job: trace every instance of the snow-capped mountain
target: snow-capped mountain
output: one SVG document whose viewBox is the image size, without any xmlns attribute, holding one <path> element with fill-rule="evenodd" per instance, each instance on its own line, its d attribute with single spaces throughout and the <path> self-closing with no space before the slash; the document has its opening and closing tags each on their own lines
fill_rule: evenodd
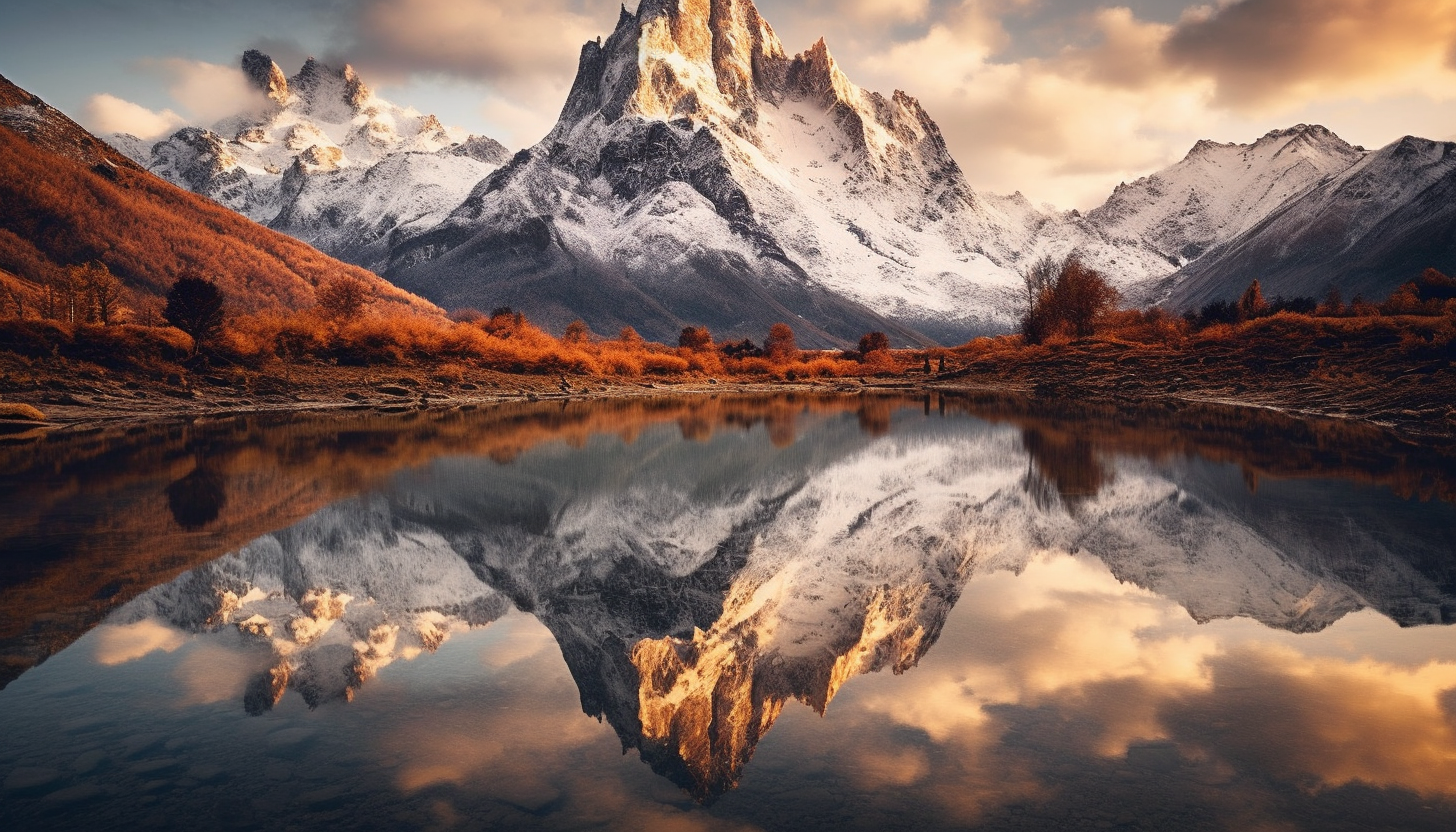
<svg viewBox="0 0 1456 832">
<path fill-rule="evenodd" d="M 442 127 L 435 118 L 382 101 L 347 67 L 335 70 L 311 59 L 290 79 L 262 52 L 245 53 L 241 66 L 263 101 L 258 112 L 182 131 L 155 145 L 116 135 L 112 143 L 160 175 L 347 261 L 362 265 L 447 308 L 513 306 L 553 329 L 579 318 L 604 335 L 629 325 L 653 339 L 671 341 L 685 325 L 708 325 L 719 338 L 760 337 L 776 321 L 793 324 L 804 346 L 844 346 L 869 330 L 885 330 L 896 344 L 956 343 L 976 334 L 1009 331 L 1022 311 L 1020 271 L 1039 256 L 1076 254 L 1122 289 L 1124 304 L 1183 307 L 1235 296 L 1257 277 L 1270 295 L 1321 296 L 1330 288 L 1378 299 L 1425 268 L 1456 269 L 1456 238 L 1443 145 L 1410 138 L 1372 154 L 1313 124 L 1273 131 L 1249 145 L 1200 141 L 1180 163 L 1116 189 L 1106 203 L 1084 215 L 1033 206 L 1023 197 L 982 194 L 969 186 L 930 115 L 904 91 L 887 97 L 858 87 L 844 74 L 823 40 L 791 57 L 750 0 L 643 0 L 634 14 L 623 9 L 613 34 L 583 46 L 575 83 L 550 134 L 513 158 L 497 143 Z"/>
<path fill-rule="evenodd" d="M 437 225 L 477 182 L 508 160 L 508 151 L 493 140 L 443 126 L 434 116 L 392 104 L 374 94 L 349 65 L 335 69 L 310 58 L 291 79 L 267 55 L 252 49 L 242 57 L 242 70 L 261 97 L 257 111 L 229 118 L 209 127 L 187 127 L 152 145 L 125 134 L 109 138 L 116 147 L 167 180 L 304 241 L 338 258 L 381 271 L 394 241 Z"/>
<path fill-rule="evenodd" d="M 1167 274 L 1174 266 L 1141 244 L 1110 245 L 1079 216 L 1042 213 L 1021 196 L 988 197 L 969 187 L 935 124 L 915 99 L 900 91 L 888 97 L 861 89 L 845 76 L 822 40 L 792 58 L 750 0 L 643 0 L 635 14 L 623 11 L 611 36 L 584 45 L 574 86 L 551 133 L 483 183 L 439 227 L 396 248 L 386 276 L 450 306 L 511 304 L 552 325 L 580 317 L 603 333 L 627 323 L 656 339 L 674 337 L 683 324 L 706 324 L 719 334 L 758 337 L 778 319 L 800 327 L 803 342 L 824 345 L 854 340 L 869 329 L 884 329 L 896 342 L 957 339 L 1010 326 L 1018 310 L 1018 266 L 1037 254 L 1083 249 L 1089 259 L 1123 281 Z"/>
<path fill-rule="evenodd" d="M 1113 239 L 1145 243 L 1179 265 L 1192 261 L 1210 249 L 1242 235 L 1287 202 L 1332 175 L 1344 171 L 1364 156 L 1363 148 L 1352 146 L 1322 126 L 1300 124 L 1288 129 L 1272 131 L 1251 144 L 1224 144 L 1206 140 L 1198 142 L 1183 160 L 1163 170 L 1129 184 L 1120 184 L 1105 203 L 1087 214 L 1089 221 Z"/>
<path fill-rule="evenodd" d="M 368 272 L 323 255 L 295 239 L 257 225 L 207 199 L 186 192 L 151 173 L 35 95 L 0 77 L 0 138 L 9 173 L 0 179 L 0 231 L 9 242 L 0 247 L 0 271 L 7 289 L 37 305 L 44 288 L 85 252 L 99 259 L 139 301 L 162 298 L 180 273 L 214 274 L 235 309 L 246 312 L 299 310 L 315 305 L 315 287 L 343 273 L 363 281 L 375 298 L 396 308 L 438 317 L 443 311 Z M 46 231 L 50 226 L 72 229 L 63 235 Z"/>
<path fill-rule="evenodd" d="M 380 667 L 431 650 L 459 628 L 486 625 L 511 606 L 535 616 L 555 635 L 588 715 L 604 718 L 657 771 L 705 801 L 731 788 L 785 704 L 795 698 L 822 713 L 843 685 L 860 673 L 909 670 L 933 647 L 966 582 L 993 571 L 1020 571 L 1040 554 L 1082 552 L 1102 560 L 1116 577 L 1180 602 L 1199 622 L 1238 616 L 1297 633 L 1320 630 L 1368 605 L 1405 624 L 1449 623 L 1456 605 L 1441 578 L 1450 513 L 1423 522 L 1406 501 L 1324 481 L 1266 484 L 1255 498 L 1237 465 L 1120 460 L 1098 491 L 1060 499 L 1055 459 L 1039 459 L 1025 433 L 969 420 L 915 420 L 878 439 L 862 432 L 853 413 L 820 419 L 809 437 L 780 450 L 763 435 L 724 432 L 701 444 L 683 442 L 673 426 L 645 430 L 630 444 L 598 439 L 579 452 L 545 446 L 505 466 L 473 457 L 442 459 L 373 497 L 346 501 L 136 598 L 112 616 L 112 625 L 153 618 L 190 632 L 235 629 L 273 649 L 243 700 L 256 713 L 293 688 L 311 704 L 348 697 Z"/>
<path fill-rule="evenodd" d="M 1416 278 L 1426 267 L 1456 272 L 1456 143 L 1432 141 L 1408 136 L 1376 151 L 1361 154 L 1349 165 L 1326 176 L 1261 219 L 1244 232 L 1173 275 L 1164 288 L 1173 307 L 1196 307 L 1210 301 L 1235 299 L 1254 278 L 1260 281 L 1266 296 L 1322 298 L 1331 288 L 1339 289 L 1347 300 L 1361 294 L 1368 300 L 1382 300 L 1401 284 Z"/>
</svg>

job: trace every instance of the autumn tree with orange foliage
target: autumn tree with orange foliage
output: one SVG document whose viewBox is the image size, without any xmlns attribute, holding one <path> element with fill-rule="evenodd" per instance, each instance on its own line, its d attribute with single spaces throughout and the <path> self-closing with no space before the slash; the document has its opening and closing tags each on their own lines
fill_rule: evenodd
<svg viewBox="0 0 1456 832">
<path fill-rule="evenodd" d="M 764 348 L 765 358 L 774 363 L 782 364 L 797 360 L 799 353 L 794 332 L 790 326 L 784 323 L 777 323 L 771 326 Z"/>
<path fill-rule="evenodd" d="M 563 341 L 570 344 L 583 344 L 591 341 L 592 333 L 589 327 L 583 320 L 577 319 L 568 324 L 562 337 Z"/>
<path fill-rule="evenodd" d="M 1055 334 L 1065 334 L 1077 337 L 1089 337 L 1095 334 L 1097 324 L 1115 307 L 1119 294 L 1101 274 L 1084 264 L 1073 254 L 1059 264 L 1049 258 L 1043 258 L 1032 265 L 1022 276 L 1028 296 L 1028 309 L 1022 320 L 1021 331 L 1027 343 L 1038 344 Z"/>
<path fill-rule="evenodd" d="M 707 327 L 701 326 L 688 326 L 681 331 L 678 342 L 679 347 L 685 349 L 697 352 L 712 350 L 714 346 L 713 338 Z"/>
<path fill-rule="evenodd" d="M 865 357 L 875 352 L 889 350 L 891 345 L 888 337 L 884 332 L 874 331 L 862 336 L 858 344 L 858 351 L 861 357 Z"/>
<path fill-rule="evenodd" d="M 331 277 L 315 290 L 316 307 L 327 319 L 340 323 L 355 319 L 372 303 L 373 297 L 369 286 L 362 280 L 355 276 L 346 274 Z"/>
<path fill-rule="evenodd" d="M 1240 298 L 1237 305 L 1239 320 L 1251 320 L 1265 315 L 1269 310 L 1269 304 L 1265 298 L 1259 281 L 1255 278 Z"/>
</svg>

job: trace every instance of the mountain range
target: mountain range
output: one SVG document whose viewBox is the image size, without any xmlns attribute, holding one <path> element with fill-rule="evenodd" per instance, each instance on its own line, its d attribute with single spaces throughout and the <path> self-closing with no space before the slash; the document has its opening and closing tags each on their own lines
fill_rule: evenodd
<svg viewBox="0 0 1456 832">
<path fill-rule="evenodd" d="M 383 273 L 394 239 L 437 226 L 475 185 L 509 159 L 509 152 L 496 141 L 442 125 L 434 116 L 394 105 L 374 94 L 349 65 L 334 69 L 311 58 L 290 78 L 263 53 L 251 49 L 242 56 L 241 69 L 260 96 L 258 108 L 205 127 L 187 127 L 152 145 L 125 134 L 110 137 L 114 144 L 152 171 L 178 185 L 211 198 L 256 221 L 305 241 L 337 258 Z"/>
<path fill-rule="evenodd" d="M 1116 189 L 1104 204 L 1085 213 L 1033 206 L 1025 197 L 985 194 L 969 185 L 930 115 L 905 91 L 887 96 L 860 88 L 844 74 L 823 40 L 792 56 L 750 0 L 642 1 L 635 13 L 623 9 L 613 33 L 583 46 L 574 84 L 550 133 L 519 153 L 378 97 L 350 66 L 335 69 L 311 58 L 291 78 L 260 51 L 245 52 L 240 66 L 263 102 L 253 112 L 181 130 L 155 144 L 115 135 L 108 140 L 144 168 L 447 308 L 511 306 L 556 330 L 579 318 L 604 335 L 629 325 L 650 338 L 672 341 L 686 325 L 707 325 L 719 338 L 760 337 L 772 322 L 790 322 L 805 347 L 845 346 L 870 329 L 885 331 L 899 345 L 955 342 L 1012 328 L 1023 306 L 1020 273 L 1036 258 L 1074 254 L 1109 277 L 1129 304 L 1184 309 L 1236 297 L 1256 278 L 1270 295 L 1321 297 L 1330 289 L 1378 300 L 1428 266 L 1456 272 L 1455 144 L 1408 137 L 1376 151 L 1355 147 L 1317 124 L 1272 131 L 1250 144 L 1197 143 L 1183 161 Z"/>
</svg>

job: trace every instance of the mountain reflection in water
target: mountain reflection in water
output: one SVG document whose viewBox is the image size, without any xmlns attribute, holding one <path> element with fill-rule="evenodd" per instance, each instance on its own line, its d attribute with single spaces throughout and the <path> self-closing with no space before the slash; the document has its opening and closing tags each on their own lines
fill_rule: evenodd
<svg viewBox="0 0 1456 832">
<path fill-rule="evenodd" d="M 1316 828 L 1358 825 L 1371 811 L 1441 826 L 1456 817 L 1456 647 L 1444 626 L 1456 618 L 1456 468 L 1447 452 L 1411 446 L 1371 428 L 1214 407 L 1130 413 L 1015 399 L 846 396 L 585 403 L 358 419 L 240 420 L 5 449 L 0 544 L 35 556 L 0 571 L 0 644 L 15 675 L 89 634 L 0 693 L 0 730 L 46 713 L 46 672 L 84 674 L 99 694 L 119 671 L 167 661 L 186 695 L 167 708 L 265 724 L 284 718 L 287 732 L 343 721 L 380 740 L 375 751 L 396 761 L 378 791 L 468 802 L 466 792 L 495 793 L 493 822 L 565 827 L 589 822 L 606 786 L 560 785 L 575 753 L 597 740 L 542 703 L 532 740 L 514 737 L 532 698 L 486 692 L 568 672 L 582 711 L 606 721 L 619 743 L 712 812 L 679 816 L 767 827 L 941 825 L 1245 828 L 1273 820 Z M 93 784 L 116 818 L 129 788 L 108 780 L 156 751 L 105 752 L 123 762 L 88 778 L 46 758 L 77 752 L 40 739 L 0 752 L 0 768 L 21 772 L 0 809 L 27 823 L 61 816 L 46 797 Z M 429 674 L 451 645 L 500 631 L 535 646 L 484 654 L 461 695 L 434 725 L 419 722 L 400 683 Z M 653 817 L 673 800 L 592 769 L 627 792 L 608 800 Z M 207 787 L 195 774 L 170 800 L 180 806 Z M 827 718 L 806 723 L 790 699 Z"/>
</svg>

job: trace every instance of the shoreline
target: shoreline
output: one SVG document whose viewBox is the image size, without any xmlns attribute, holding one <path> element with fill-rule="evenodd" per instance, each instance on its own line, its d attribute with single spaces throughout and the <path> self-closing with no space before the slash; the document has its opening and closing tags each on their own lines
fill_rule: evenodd
<svg viewBox="0 0 1456 832">
<path fill-rule="evenodd" d="M 72 432 L 165 422 L 263 415 L 346 413 L 387 415 L 430 410 L 467 409 L 536 402 L 578 402 L 688 396 L 801 394 L 812 395 L 989 396 L 1026 398 L 1034 401 L 1098 404 L 1126 411 L 1205 406 L 1274 413 L 1297 419 L 1356 423 L 1393 433 L 1407 443 L 1456 445 L 1456 425 L 1450 417 L 1432 422 L 1429 413 L 1389 411 L 1367 401 L 1367 413 L 1350 413 L 1346 407 L 1327 409 L 1294 400 L 1276 390 L 1249 390 L 1250 395 L 1230 396 L 1227 390 L 1211 388 L 1156 392 L 1144 390 L 1106 391 L 1087 384 L 1055 385 L 1010 381 L 971 381 L 965 369 L 925 378 L 874 376 L 794 381 L 765 380 L 663 379 L 650 381 L 564 376 L 570 389 L 564 389 L 559 378 L 481 370 L 466 381 L 420 380 L 411 376 L 409 367 L 397 367 L 399 374 L 373 372 L 367 381 L 350 372 L 352 388 L 368 385 L 368 392 L 339 389 L 341 378 L 324 378 L 322 384 L 301 384 L 296 390 L 239 396 L 232 387 L 205 383 L 201 386 L 142 385 L 132 378 L 119 385 L 132 396 L 83 384 L 61 391 L 45 389 L 29 394 L 12 392 L 0 398 L 0 404 L 28 404 L 43 411 L 45 422 L 0 418 L 0 442 L 22 441 L 55 432 Z"/>
</svg>

